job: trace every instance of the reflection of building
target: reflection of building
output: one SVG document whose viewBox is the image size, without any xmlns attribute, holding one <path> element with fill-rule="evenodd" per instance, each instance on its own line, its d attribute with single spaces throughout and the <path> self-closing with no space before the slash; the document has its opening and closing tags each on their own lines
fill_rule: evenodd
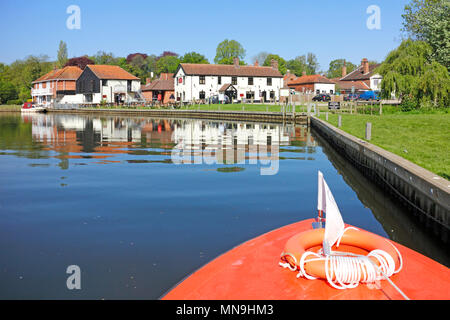
<svg viewBox="0 0 450 320">
<path fill-rule="evenodd" d="M 244 160 L 254 161 L 277 155 L 281 146 L 315 147 L 315 143 L 306 127 L 283 126 L 278 124 L 265 124 L 193 120 L 177 120 L 142 118 L 127 118 L 115 117 L 95 118 L 86 116 L 68 115 L 23 114 L 24 122 L 32 123 L 32 139 L 42 144 L 41 150 L 57 152 L 51 156 L 61 160 L 60 165 L 63 169 L 68 167 L 70 159 L 85 159 L 89 158 L 100 159 L 107 163 L 118 159 L 106 160 L 117 157 L 122 154 L 143 157 L 160 157 L 156 160 L 168 163 L 174 160 L 170 157 L 173 150 L 179 148 L 183 149 L 183 155 L 193 158 L 200 153 L 203 157 L 205 152 L 216 159 L 216 163 L 240 163 Z M 132 159 L 128 161 L 150 161 Z"/>
<path fill-rule="evenodd" d="M 289 145 L 289 136 L 282 132 L 282 127 L 278 125 L 264 124 L 227 123 L 211 122 L 207 123 L 202 121 L 186 122 L 182 127 L 177 127 L 173 133 L 172 138 L 175 143 L 183 142 L 187 146 L 191 145 L 196 146 L 201 144 L 230 146 L 231 145 L 247 145 L 251 144 L 260 145 Z"/>
</svg>

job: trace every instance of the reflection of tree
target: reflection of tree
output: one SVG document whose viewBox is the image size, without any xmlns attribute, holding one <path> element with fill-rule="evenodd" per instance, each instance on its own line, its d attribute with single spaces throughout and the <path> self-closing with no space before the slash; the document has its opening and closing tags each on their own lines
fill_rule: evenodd
<svg viewBox="0 0 450 320">
<path fill-rule="evenodd" d="M 2 115 L 0 118 L 0 149 L 5 150 L 14 150 L 19 151 L 13 154 L 20 157 L 25 157 L 34 159 L 43 158 L 48 158 L 47 153 L 42 150 L 42 145 L 38 142 L 34 142 L 32 138 L 32 124 L 27 122 L 23 122 L 21 116 L 15 115 Z"/>
</svg>

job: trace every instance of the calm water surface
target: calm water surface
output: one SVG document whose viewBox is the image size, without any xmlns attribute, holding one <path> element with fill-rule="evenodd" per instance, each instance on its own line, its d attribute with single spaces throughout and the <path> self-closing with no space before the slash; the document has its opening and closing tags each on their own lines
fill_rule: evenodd
<svg viewBox="0 0 450 320">
<path fill-rule="evenodd" d="M 404 244 L 446 265 L 450 265 L 448 251 L 410 219 L 406 212 L 354 169 L 313 132 L 304 127 L 238 122 L 157 119 L 138 117 L 98 117 L 67 115 L 34 115 L 0 114 L 0 299 L 157 299 L 186 276 L 214 258 L 237 245 L 263 233 L 285 225 L 316 216 L 317 190 L 317 171 L 322 170 L 340 208 L 345 222 L 361 227 Z M 68 290 L 66 268 L 75 264 L 81 268 L 81 290 Z"/>
</svg>

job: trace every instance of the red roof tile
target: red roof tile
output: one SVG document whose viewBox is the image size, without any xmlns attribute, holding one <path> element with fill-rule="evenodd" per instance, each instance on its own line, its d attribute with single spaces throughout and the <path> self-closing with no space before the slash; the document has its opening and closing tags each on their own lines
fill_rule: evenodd
<svg viewBox="0 0 450 320">
<path fill-rule="evenodd" d="M 131 74 L 120 67 L 119 66 L 111 65 L 87 65 L 87 68 L 91 69 L 94 74 L 100 79 L 123 80 L 140 80 L 139 78 Z"/>
<path fill-rule="evenodd" d="M 288 86 L 294 86 L 304 84 L 324 83 L 325 84 L 334 84 L 334 82 L 333 82 L 327 78 L 321 75 L 306 75 L 298 78 L 293 81 L 289 82 L 288 81 Z"/>
<path fill-rule="evenodd" d="M 48 73 L 32 82 L 32 83 L 36 83 L 49 81 L 54 80 L 77 80 L 83 71 L 79 68 L 75 66 L 68 66 L 61 69 L 56 69 L 52 70 Z"/>
<path fill-rule="evenodd" d="M 344 77 L 339 80 L 346 81 L 352 81 L 365 80 L 369 80 L 370 78 L 374 73 L 374 70 L 381 64 L 371 64 L 373 65 L 369 65 L 369 71 L 368 73 L 364 73 L 362 65 Z"/>
</svg>

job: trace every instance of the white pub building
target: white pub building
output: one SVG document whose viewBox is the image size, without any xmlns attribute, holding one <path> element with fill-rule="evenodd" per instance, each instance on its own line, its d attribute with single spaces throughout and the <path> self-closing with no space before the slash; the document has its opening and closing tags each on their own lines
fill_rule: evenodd
<svg viewBox="0 0 450 320">
<path fill-rule="evenodd" d="M 271 67 L 259 66 L 257 61 L 253 66 L 243 66 L 239 65 L 239 59 L 235 57 L 233 65 L 197 64 L 180 63 L 174 76 L 175 84 L 175 97 L 178 102 L 186 103 L 193 102 L 208 101 L 210 97 L 214 101 L 225 102 L 267 102 L 278 101 L 280 97 L 280 90 L 283 86 L 283 77 L 278 69 L 278 61 L 272 60 Z"/>
</svg>

